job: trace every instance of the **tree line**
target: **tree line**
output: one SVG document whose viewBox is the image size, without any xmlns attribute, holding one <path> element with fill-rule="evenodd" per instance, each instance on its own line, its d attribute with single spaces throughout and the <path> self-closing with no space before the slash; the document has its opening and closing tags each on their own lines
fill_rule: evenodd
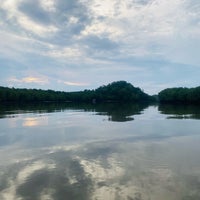
<svg viewBox="0 0 200 200">
<path fill-rule="evenodd" d="M 3 102 L 42 102 L 46 101 L 53 102 L 106 102 L 133 102 L 148 101 L 152 101 L 153 97 L 145 93 L 139 88 L 135 87 L 131 84 L 124 81 L 117 81 L 104 86 L 102 86 L 94 90 L 87 90 L 75 92 L 68 92 L 48 90 L 34 89 L 20 89 L 4 87 L 0 87 L 0 101 Z"/>
<path fill-rule="evenodd" d="M 200 85 L 199 87 L 191 88 L 177 87 L 179 88 L 168 88 L 163 90 L 158 94 L 158 98 L 161 103 L 191 103 L 200 104 Z"/>
<path fill-rule="evenodd" d="M 152 102 L 169 103 L 173 104 L 178 103 L 191 103 L 200 104 L 200 87 L 190 88 L 185 88 L 181 87 L 175 88 L 169 88 L 165 89 L 158 93 L 158 95 L 151 96 L 147 94 L 137 87 L 135 87 L 131 84 L 124 81 L 117 81 L 111 83 L 107 85 L 102 86 L 94 90 L 87 90 L 75 92 L 69 92 L 49 90 L 33 89 L 20 89 L 4 87 L 0 87 L 0 102 L 42 102 L 46 101 L 51 102 L 82 102 L 89 103 L 94 102 L 92 103 L 99 102 Z"/>
</svg>

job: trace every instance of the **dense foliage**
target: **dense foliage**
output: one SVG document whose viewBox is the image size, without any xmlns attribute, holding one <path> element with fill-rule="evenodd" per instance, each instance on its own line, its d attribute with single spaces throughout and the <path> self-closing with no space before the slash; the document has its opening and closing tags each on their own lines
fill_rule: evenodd
<svg viewBox="0 0 200 200">
<path fill-rule="evenodd" d="M 127 102 L 132 101 L 136 102 L 141 101 L 146 101 L 150 100 L 150 96 L 142 91 L 140 88 L 137 88 L 132 85 L 131 84 L 124 81 L 117 81 L 119 82 L 114 82 L 105 86 L 99 87 L 99 88 L 95 90 L 96 99 L 100 101 L 106 100 L 107 101 L 123 101 Z"/>
<path fill-rule="evenodd" d="M 184 88 L 180 87 L 178 88 L 169 88 L 161 91 L 158 95 L 160 102 L 169 103 L 193 103 L 200 104 L 200 87 L 192 88 Z"/>
<path fill-rule="evenodd" d="M 65 102 L 63 101 L 78 102 L 105 102 L 109 101 L 118 102 L 131 102 L 148 101 L 153 99 L 149 95 L 145 93 L 139 88 L 133 86 L 125 81 L 119 81 L 111 83 L 105 86 L 100 87 L 95 90 L 86 90 L 78 92 L 65 92 L 49 90 L 27 89 L 19 89 L 3 87 L 0 87 L 0 101 L 17 102 L 29 102 L 48 101 Z"/>
<path fill-rule="evenodd" d="M 67 96 L 67 94 L 63 92 L 58 92 L 51 90 L 46 90 L 28 89 L 19 89 L 3 87 L 0 87 L 0 101 L 11 101 L 22 102 L 47 101 L 62 101 L 66 100 Z"/>
</svg>

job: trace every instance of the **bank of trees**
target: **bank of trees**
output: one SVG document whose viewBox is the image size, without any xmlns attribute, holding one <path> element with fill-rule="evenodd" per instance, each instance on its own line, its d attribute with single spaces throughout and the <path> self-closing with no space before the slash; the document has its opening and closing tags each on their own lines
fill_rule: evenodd
<svg viewBox="0 0 200 200">
<path fill-rule="evenodd" d="M 54 102 L 52 101 L 61 102 L 67 101 L 72 102 L 105 102 L 109 101 L 116 102 L 131 102 L 148 101 L 152 100 L 152 97 L 145 93 L 139 88 L 135 87 L 129 83 L 125 81 L 118 81 L 109 84 L 105 86 L 101 86 L 95 90 L 87 90 L 76 92 L 65 92 L 49 90 L 27 89 L 19 89 L 3 87 L 0 87 L 0 101 L 15 102 L 36 102 L 47 101 Z"/>
<path fill-rule="evenodd" d="M 25 102 L 44 101 L 64 101 L 66 98 L 67 94 L 63 92 L 59 92 L 51 90 L 47 90 L 29 89 L 19 89 L 3 87 L 0 87 L 0 101 L 6 101 L 10 102 L 14 101 L 19 102 Z"/>
<path fill-rule="evenodd" d="M 179 87 L 177 88 L 168 88 L 161 91 L 158 95 L 159 101 L 162 103 L 191 103 L 200 104 L 200 87 L 191 88 L 187 88 Z"/>
<path fill-rule="evenodd" d="M 181 87 L 177 88 L 168 88 L 163 90 L 157 95 L 151 96 L 145 93 L 139 88 L 135 87 L 131 84 L 124 81 L 117 81 L 100 87 L 94 90 L 87 90 L 75 92 L 68 92 L 48 90 L 32 89 L 20 89 L 4 87 L 0 87 L 0 102 L 42 102 L 46 101 L 53 102 L 84 102 L 88 103 L 95 102 L 146 102 L 158 101 L 161 103 L 189 103 L 200 104 L 200 86 L 195 88 L 185 88 Z"/>
</svg>

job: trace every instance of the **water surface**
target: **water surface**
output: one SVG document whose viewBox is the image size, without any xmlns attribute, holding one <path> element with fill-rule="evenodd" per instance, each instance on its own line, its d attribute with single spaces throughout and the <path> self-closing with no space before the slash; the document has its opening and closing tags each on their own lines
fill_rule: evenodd
<svg viewBox="0 0 200 200">
<path fill-rule="evenodd" d="M 163 106 L 138 104 L 131 104 L 121 105 L 117 104 L 85 105 L 63 104 L 48 104 L 18 105 L 0 105 L 0 200 L 7 200 L 89 200 L 183 200 L 200 200 L 200 194 L 200 112 L 200 106 L 171 106 L 167 105 Z"/>
</svg>

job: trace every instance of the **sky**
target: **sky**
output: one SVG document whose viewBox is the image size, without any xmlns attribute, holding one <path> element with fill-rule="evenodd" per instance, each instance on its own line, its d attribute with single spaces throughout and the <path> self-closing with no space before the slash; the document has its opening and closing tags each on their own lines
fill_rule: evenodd
<svg viewBox="0 0 200 200">
<path fill-rule="evenodd" d="M 101 1 L 95 0 L 0 0 L 0 85 L 8 87 L 23 88 L 51 89 L 65 91 L 77 91 L 87 89 L 94 89 L 100 86 L 105 85 L 114 81 L 124 80 L 143 90 L 149 94 L 156 94 L 163 89 L 171 87 L 195 87 L 200 85 L 200 0 L 105 0 Z"/>
</svg>

